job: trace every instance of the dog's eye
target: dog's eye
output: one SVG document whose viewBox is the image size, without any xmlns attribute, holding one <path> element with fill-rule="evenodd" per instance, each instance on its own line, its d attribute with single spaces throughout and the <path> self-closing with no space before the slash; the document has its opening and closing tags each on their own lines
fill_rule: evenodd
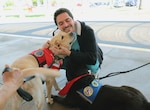
<svg viewBox="0 0 150 110">
<path fill-rule="evenodd" d="M 64 39 L 64 36 L 62 36 L 61 39 Z"/>
</svg>

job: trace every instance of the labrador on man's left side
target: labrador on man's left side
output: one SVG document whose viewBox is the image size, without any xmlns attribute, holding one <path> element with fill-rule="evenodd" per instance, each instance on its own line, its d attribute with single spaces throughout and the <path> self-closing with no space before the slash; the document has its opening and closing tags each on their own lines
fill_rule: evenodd
<svg viewBox="0 0 150 110">
<path fill-rule="evenodd" d="M 48 73 L 51 74 L 45 67 L 46 64 L 51 70 L 51 68 L 55 66 L 55 65 L 56 64 L 52 62 L 56 62 L 65 57 L 64 55 L 59 55 L 56 57 L 52 51 L 51 48 L 54 47 L 59 49 L 62 46 L 67 47 L 65 48 L 71 49 L 71 46 L 75 39 L 74 34 L 75 33 L 69 32 L 70 33 L 65 33 L 61 31 L 58 32 L 58 33 L 49 40 L 48 39 L 48 44 L 49 44 L 48 48 L 43 48 L 35 50 L 29 54 L 22 56 L 18 58 L 12 63 L 10 67 L 13 68 L 18 68 L 22 71 L 26 70 L 27 69 L 33 68 L 33 70 L 39 70 L 40 68 L 40 71 L 35 71 L 36 73 L 40 72 L 40 73 L 45 72 L 46 69 Z M 23 89 L 31 94 L 36 105 L 38 110 L 42 110 L 44 105 L 44 101 L 45 101 L 43 98 L 44 92 L 43 94 L 42 80 L 38 77 L 33 78 L 33 79 L 26 82 L 22 85 L 22 89 Z M 54 86 L 56 90 L 60 90 L 57 83 L 55 79 L 58 75 L 56 73 L 55 77 L 50 78 L 45 81 L 46 83 L 48 101 L 47 102 L 51 104 L 53 103 L 53 99 L 51 97 L 52 86 Z M 12 104 L 11 110 L 19 110 L 20 107 L 21 109 L 21 104 L 24 100 L 16 92 L 11 101 L 11 106 Z M 57 67 L 53 68 L 55 69 Z"/>
</svg>

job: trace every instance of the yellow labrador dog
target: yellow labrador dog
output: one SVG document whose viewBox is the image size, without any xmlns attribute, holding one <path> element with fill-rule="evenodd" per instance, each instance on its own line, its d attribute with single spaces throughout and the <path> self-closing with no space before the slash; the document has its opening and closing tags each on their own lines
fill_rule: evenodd
<svg viewBox="0 0 150 110">
<path fill-rule="evenodd" d="M 22 70 L 22 71 L 28 68 L 40 68 L 45 66 L 43 65 L 47 65 L 47 67 L 55 69 L 59 69 L 61 65 L 59 59 L 66 57 L 61 55 L 60 55 L 56 57 L 52 52 L 50 49 L 53 46 L 60 48 L 60 46 L 63 46 L 69 49 L 71 49 L 71 46 L 75 39 L 74 33 L 70 32 L 71 33 L 65 33 L 61 31 L 59 31 L 53 38 L 48 41 L 49 45 L 49 48 L 45 48 L 39 49 L 34 51 L 29 54 L 28 54 L 17 59 L 12 63 L 11 67 L 14 68 L 18 68 Z M 43 98 L 38 96 L 42 95 L 42 82 L 40 78 L 37 77 L 25 83 L 22 87 L 23 89 L 27 91 L 32 95 L 33 95 L 34 99 L 37 104 L 39 103 L 38 108 L 38 110 L 42 110 L 42 106 L 44 105 L 40 103 L 43 102 Z M 60 90 L 56 81 L 54 77 L 53 81 L 52 79 L 46 80 L 47 95 L 48 99 L 48 103 L 52 104 L 53 102 L 53 101 L 51 97 L 51 93 L 52 85 L 54 85 L 54 87 L 56 90 Z M 19 104 L 17 103 L 21 103 L 21 96 L 20 98 L 19 95 L 15 97 L 18 98 L 18 99 L 12 102 L 14 107 L 13 106 L 12 110 L 18 110 L 18 108 Z M 58 63 L 59 67 L 56 66 L 56 63 Z M 42 69 L 41 72 L 42 74 Z M 39 92 L 41 93 L 38 93 Z"/>
<path fill-rule="evenodd" d="M 50 80 L 52 81 L 56 78 L 54 77 L 59 77 L 60 75 L 59 71 L 54 69 L 44 68 L 38 68 L 40 67 L 34 68 L 29 68 L 21 70 L 18 68 L 12 68 L 7 65 L 4 70 L 3 73 L 4 74 L 6 73 L 4 72 L 9 72 L 9 74 L 13 74 L 17 72 L 17 73 L 22 74 L 23 78 L 32 77 L 34 76 L 35 77 L 31 80 L 24 83 L 24 84 L 20 87 L 24 90 L 28 91 L 28 93 L 32 94 L 32 95 L 34 102 L 36 108 L 37 106 L 37 110 L 42 110 L 42 109 L 44 105 L 44 97 L 42 89 L 42 85 L 41 80 L 46 81 L 46 80 Z M 21 109 L 21 103 L 22 105 L 23 99 L 18 95 L 17 91 L 11 98 L 10 100 L 12 105 L 11 108 L 11 110 L 19 110 L 20 107 Z M 10 78 L 8 77 L 7 77 L 8 79 Z"/>
</svg>

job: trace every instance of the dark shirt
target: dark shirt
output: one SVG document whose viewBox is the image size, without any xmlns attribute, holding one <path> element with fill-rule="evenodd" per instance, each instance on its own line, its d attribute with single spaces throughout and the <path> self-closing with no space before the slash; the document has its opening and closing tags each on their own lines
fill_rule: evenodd
<svg viewBox="0 0 150 110">
<path fill-rule="evenodd" d="M 94 32 L 92 28 L 87 25 L 83 22 L 78 21 L 81 25 L 81 31 L 80 36 L 77 32 L 77 38 L 80 48 L 80 53 L 79 50 L 71 50 L 71 52 L 70 56 L 65 58 L 64 60 L 64 64 L 62 68 L 66 69 L 66 75 L 68 80 L 70 80 L 80 75 L 84 74 L 88 72 L 88 69 L 86 65 L 94 65 L 96 62 L 98 58 L 99 63 L 99 67 L 102 62 L 103 58 L 103 53 L 99 47 L 96 41 Z"/>
</svg>

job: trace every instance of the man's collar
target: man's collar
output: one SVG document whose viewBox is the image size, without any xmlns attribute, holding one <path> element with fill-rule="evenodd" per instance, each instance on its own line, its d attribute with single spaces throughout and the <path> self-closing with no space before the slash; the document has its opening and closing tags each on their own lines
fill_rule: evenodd
<svg viewBox="0 0 150 110">
<path fill-rule="evenodd" d="M 75 21 L 76 29 L 76 31 L 77 35 L 81 35 L 81 25 L 79 21 Z"/>
</svg>

